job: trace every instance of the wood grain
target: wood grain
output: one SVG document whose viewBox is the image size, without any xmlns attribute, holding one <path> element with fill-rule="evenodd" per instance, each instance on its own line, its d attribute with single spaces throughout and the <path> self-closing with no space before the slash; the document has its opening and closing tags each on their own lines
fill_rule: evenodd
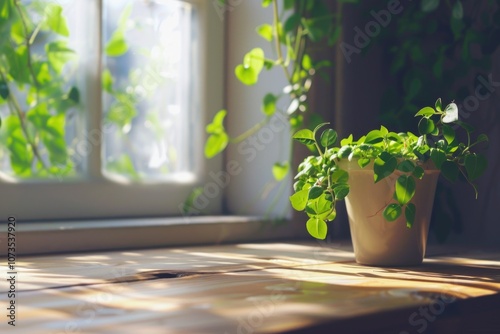
<svg viewBox="0 0 500 334">
<path fill-rule="evenodd" d="M 500 311 L 500 251 L 451 251 L 452 256 L 436 256 L 426 259 L 423 266 L 407 268 L 380 268 L 357 265 L 349 247 L 313 244 L 268 243 L 170 249 L 163 249 L 21 258 L 18 262 L 18 309 L 16 330 L 21 333 L 250 333 L 306 332 L 313 327 L 316 333 L 344 329 L 352 333 L 399 332 L 417 333 L 424 325 L 433 332 L 446 333 L 449 328 L 460 329 L 467 325 L 477 329 L 477 322 L 500 327 L 491 312 Z M 7 301 L 7 282 L 0 281 L 2 307 Z M 13 330 L 4 320 L 0 325 L 0 332 L 4 334 Z M 486 307 L 470 306 L 464 302 L 479 301 Z M 418 313 L 426 308 L 428 319 Z"/>
</svg>

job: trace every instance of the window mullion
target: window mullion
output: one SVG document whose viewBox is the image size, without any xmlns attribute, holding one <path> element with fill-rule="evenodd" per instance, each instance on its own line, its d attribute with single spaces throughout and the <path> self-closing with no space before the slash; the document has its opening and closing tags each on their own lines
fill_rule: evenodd
<svg viewBox="0 0 500 334">
<path fill-rule="evenodd" d="M 87 120 L 87 127 L 84 140 L 86 144 L 87 158 L 87 174 L 90 179 L 102 179 L 102 142 L 104 141 L 106 128 L 102 125 L 102 118 L 103 112 L 101 79 L 102 63 L 102 29 L 103 7 L 103 0 L 94 0 L 88 9 L 90 12 L 88 17 L 92 17 L 97 18 L 94 24 L 88 26 L 87 40 L 86 40 L 88 47 L 86 57 L 87 78 L 86 83 L 88 98 L 84 107 Z"/>
</svg>

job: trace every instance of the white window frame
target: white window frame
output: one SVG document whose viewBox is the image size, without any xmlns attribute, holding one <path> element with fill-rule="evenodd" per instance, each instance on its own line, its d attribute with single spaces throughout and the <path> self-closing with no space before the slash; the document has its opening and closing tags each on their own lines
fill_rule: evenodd
<svg viewBox="0 0 500 334">
<path fill-rule="evenodd" d="M 224 42 L 223 21 L 212 7 L 212 2 L 205 0 L 181 0 L 195 5 L 198 18 L 200 44 L 198 52 L 200 74 L 195 76 L 200 82 L 200 97 L 199 101 L 201 118 L 196 129 L 193 129 L 193 140 L 195 144 L 198 163 L 192 177 L 181 180 L 170 180 L 166 182 L 118 182 L 105 177 L 102 171 L 101 143 L 94 139 L 102 137 L 101 76 L 102 51 L 101 28 L 101 20 L 86 33 L 87 39 L 86 43 L 90 46 L 81 66 L 85 67 L 86 85 L 82 90 L 87 118 L 87 132 L 83 139 L 90 148 L 87 165 L 87 174 L 84 179 L 59 181 L 55 180 L 0 180 L 0 193 L 2 197 L 0 204 L 0 212 L 13 216 L 22 221 L 97 218 L 179 216 L 182 204 L 194 187 L 204 184 L 209 176 L 207 171 L 220 169 L 222 161 L 221 157 L 210 160 L 203 159 L 204 127 L 212 118 L 216 111 L 223 107 L 223 58 Z M 203 208 L 203 212 L 216 214 L 221 212 L 221 193 L 212 198 L 209 204 Z M 102 17 L 102 0 L 95 0 L 88 7 L 89 12 L 84 17 Z"/>
</svg>

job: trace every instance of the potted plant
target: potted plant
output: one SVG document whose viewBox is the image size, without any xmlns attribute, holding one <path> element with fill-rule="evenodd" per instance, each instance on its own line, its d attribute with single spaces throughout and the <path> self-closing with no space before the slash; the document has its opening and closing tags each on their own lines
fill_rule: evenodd
<svg viewBox="0 0 500 334">
<path fill-rule="evenodd" d="M 371 131 L 355 141 L 352 135 L 337 142 L 337 133 L 331 128 L 318 133 L 327 123 L 320 124 L 314 130 L 304 129 L 295 133 L 293 138 L 301 143 L 315 147 L 317 154 L 307 157 L 299 166 L 294 185 L 294 193 L 290 198 L 293 208 L 306 213 L 309 218 L 306 223 L 307 230 L 314 238 L 323 239 L 327 236 L 328 222 L 336 218 L 336 202 L 345 198 L 356 261 L 362 264 L 388 266 L 421 264 L 424 256 L 435 188 L 439 173 L 452 182 L 461 176 L 471 184 L 477 196 L 477 190 L 473 182 L 484 172 L 488 162 L 484 156 L 473 151 L 477 144 L 488 140 L 487 135 L 481 134 L 472 142 L 471 135 L 473 128 L 468 124 L 458 120 L 458 108 L 454 102 L 443 108 L 439 98 L 434 107 L 425 107 L 414 115 L 419 118 L 417 135 L 411 132 L 394 133 L 383 127 Z"/>
</svg>

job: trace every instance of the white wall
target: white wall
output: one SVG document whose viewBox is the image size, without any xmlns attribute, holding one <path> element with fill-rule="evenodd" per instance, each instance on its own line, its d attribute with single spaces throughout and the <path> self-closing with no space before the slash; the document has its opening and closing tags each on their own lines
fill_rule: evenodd
<svg viewBox="0 0 500 334">
<path fill-rule="evenodd" d="M 280 93 L 286 82 L 283 72 L 280 68 L 261 72 L 259 84 L 253 86 L 246 86 L 239 82 L 234 73 L 234 67 L 241 63 L 245 53 L 256 47 L 262 47 L 269 58 L 274 58 L 270 43 L 261 38 L 255 31 L 255 27 L 264 23 L 272 23 L 272 8 L 262 8 L 261 1 L 229 0 L 226 9 L 226 27 L 227 31 L 226 56 L 226 103 L 228 110 L 228 120 L 230 132 L 233 137 L 245 131 L 264 118 L 260 110 L 261 101 L 266 93 L 271 92 L 275 94 Z M 288 156 L 290 135 L 287 124 L 283 120 L 275 119 L 271 125 L 263 129 L 251 138 L 239 144 L 232 145 L 229 149 L 226 162 L 236 160 L 242 167 L 240 173 L 232 177 L 227 194 L 227 208 L 230 212 L 239 214 L 264 215 L 277 195 L 277 205 L 272 211 L 272 215 L 289 215 L 290 211 L 288 198 L 290 194 L 291 182 L 285 180 L 285 186 L 281 195 L 278 190 L 279 184 L 269 188 L 269 183 L 275 183 L 272 174 L 272 166 L 274 162 L 286 160 Z"/>
</svg>

